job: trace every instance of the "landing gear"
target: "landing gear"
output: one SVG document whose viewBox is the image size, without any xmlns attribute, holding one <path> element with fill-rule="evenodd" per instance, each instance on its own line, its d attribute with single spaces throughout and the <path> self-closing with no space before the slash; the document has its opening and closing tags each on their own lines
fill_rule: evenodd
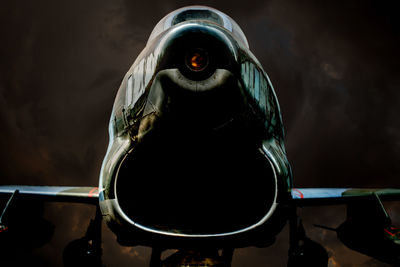
<svg viewBox="0 0 400 267">
<path fill-rule="evenodd" d="M 336 230 L 339 240 L 349 248 L 377 259 L 384 262 L 398 266 L 400 266 L 400 229 L 393 227 L 391 219 L 387 213 L 378 195 L 374 193 L 371 197 L 357 201 L 353 201 L 347 205 L 347 216 L 346 221 L 341 224 Z"/>
<path fill-rule="evenodd" d="M 42 246 L 50 240 L 54 231 L 54 225 L 45 219 L 44 220 L 43 213 L 44 207 L 42 203 L 33 199 L 24 199 L 20 198 L 19 191 L 16 189 L 9 199 L 0 217 L 0 252 L 6 251 L 6 256 L 10 255 L 13 251 L 22 251 L 20 250 L 28 251 Z"/>
<path fill-rule="evenodd" d="M 44 206 L 42 202 L 37 201 L 33 198 L 22 198 L 18 190 L 15 190 L 8 200 L 0 216 L 0 266 L 23 266 L 32 264 L 29 260 L 31 252 L 35 249 L 41 247 L 51 240 L 51 238 L 54 232 L 54 225 L 48 221 L 43 216 Z"/>
<path fill-rule="evenodd" d="M 88 228 L 84 237 L 73 241 L 68 244 L 64 250 L 63 255 L 63 262 L 65 267 L 73 266 L 98 267 L 102 266 L 101 258 L 102 254 L 101 241 L 101 236 L 102 216 L 99 207 L 97 207 L 95 219 L 91 220 Z"/>
<path fill-rule="evenodd" d="M 289 221 L 290 225 L 290 243 L 288 263 L 288 267 L 300 266 L 319 267 L 324 267 L 328 266 L 328 261 L 329 257 L 324 247 L 318 243 L 312 240 L 307 237 L 301 219 L 297 216 L 295 208 Z"/>
<path fill-rule="evenodd" d="M 231 263 L 233 255 L 234 249 L 224 249 L 220 250 L 214 249 L 200 249 L 195 250 L 185 249 L 179 250 L 170 256 L 163 260 L 161 260 L 161 255 L 164 249 L 157 248 L 153 248 L 150 264 L 150 267 L 171 267 L 188 266 L 192 266 L 223 267 L 231 267 Z"/>
</svg>

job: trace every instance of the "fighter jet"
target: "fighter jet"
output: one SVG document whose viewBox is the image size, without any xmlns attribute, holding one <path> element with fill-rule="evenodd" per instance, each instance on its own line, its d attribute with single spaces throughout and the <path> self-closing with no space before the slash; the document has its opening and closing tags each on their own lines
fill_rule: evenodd
<svg viewBox="0 0 400 267">
<path fill-rule="evenodd" d="M 269 77 L 249 48 L 248 42 L 242 30 L 232 18 L 213 8 L 202 6 L 189 6 L 174 11 L 165 16 L 154 28 L 145 47 L 124 77 L 116 96 L 109 124 L 109 143 L 99 176 L 99 185 L 87 187 L 1 185 L 0 193 L 11 195 L 1 217 L 0 238 L 10 235 L 18 222 L 18 211 L 33 201 L 61 201 L 92 204 L 97 207 L 96 218 L 91 222 L 84 238 L 69 243 L 64 253 L 66 266 L 81 263 L 100 264 L 101 250 L 101 220 L 105 221 L 121 245 L 128 246 L 144 245 L 154 248 L 150 266 L 229 266 L 235 248 L 255 245 L 265 247 L 270 246 L 286 224 L 290 223 L 290 245 L 288 265 L 327 266 L 328 257 L 324 248 L 308 238 L 296 213 L 297 207 L 312 205 L 348 204 L 348 219 L 336 230 L 340 240 L 353 249 L 393 264 L 399 264 L 400 249 L 399 231 L 391 225 L 391 220 L 383 208 L 382 200 L 400 198 L 400 189 L 302 188 L 294 188 L 291 168 L 285 152 L 283 122 L 277 97 Z M 166 248 L 175 248 L 179 251 L 164 261 L 159 256 Z M 40 220 L 34 220 L 38 226 L 48 225 Z"/>
</svg>

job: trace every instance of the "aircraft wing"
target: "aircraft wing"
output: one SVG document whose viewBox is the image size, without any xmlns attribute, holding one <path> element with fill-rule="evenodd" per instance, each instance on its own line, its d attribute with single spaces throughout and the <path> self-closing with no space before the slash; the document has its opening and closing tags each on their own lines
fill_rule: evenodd
<svg viewBox="0 0 400 267">
<path fill-rule="evenodd" d="M 292 188 L 291 194 L 294 202 L 297 206 L 329 205 L 330 204 L 334 205 L 339 204 L 345 204 L 354 199 L 368 198 L 373 195 L 377 196 L 382 200 L 400 200 L 400 189 L 378 189 L 344 188 Z"/>
<path fill-rule="evenodd" d="M 6 185 L 2 185 L 0 188 L 0 194 L 12 194 L 17 190 L 19 196 L 58 202 L 72 202 L 79 203 L 98 204 L 98 198 L 99 196 L 98 187 L 91 187 L 69 186 L 34 186 Z"/>
</svg>

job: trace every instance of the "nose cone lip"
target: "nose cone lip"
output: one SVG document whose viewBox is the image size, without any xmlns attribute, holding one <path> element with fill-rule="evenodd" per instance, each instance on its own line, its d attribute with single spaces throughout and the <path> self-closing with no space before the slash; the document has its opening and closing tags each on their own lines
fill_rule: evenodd
<svg viewBox="0 0 400 267">
<path fill-rule="evenodd" d="M 230 32 L 223 28 L 217 25 L 212 24 L 205 21 L 198 21 L 196 22 L 184 22 L 177 25 L 171 28 L 163 37 L 160 43 L 159 48 L 165 51 L 178 40 L 185 38 L 186 46 L 191 46 L 198 49 L 203 42 L 205 37 L 208 42 L 207 38 L 223 44 L 230 52 L 236 61 L 238 59 L 238 55 L 236 45 L 234 45 L 235 41 Z M 198 41 L 198 45 L 196 45 L 196 41 Z"/>
<path fill-rule="evenodd" d="M 162 38 L 158 44 L 156 50 L 156 54 L 160 55 L 159 64 L 159 70 L 170 69 L 179 69 L 182 74 L 187 78 L 194 81 L 200 81 L 205 80 L 211 76 L 218 69 L 225 69 L 235 73 L 239 69 L 238 58 L 237 44 L 229 32 L 219 26 L 200 22 L 184 22 L 170 29 Z"/>
</svg>

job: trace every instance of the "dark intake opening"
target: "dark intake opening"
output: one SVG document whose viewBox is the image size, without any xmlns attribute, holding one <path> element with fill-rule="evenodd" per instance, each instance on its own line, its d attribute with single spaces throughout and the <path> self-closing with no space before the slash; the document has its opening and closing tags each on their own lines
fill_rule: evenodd
<svg viewBox="0 0 400 267">
<path fill-rule="evenodd" d="M 231 232 L 245 228 L 258 222 L 264 217 L 271 207 L 275 193 L 275 183 L 273 171 L 268 161 L 260 152 L 256 146 L 250 144 L 246 139 L 251 138 L 242 132 L 233 129 L 217 132 L 194 132 L 190 130 L 178 129 L 168 125 L 155 130 L 139 145 L 126 158 L 121 165 L 116 182 L 116 196 L 121 209 L 132 221 L 153 229 L 190 234 L 214 234 Z"/>
</svg>

